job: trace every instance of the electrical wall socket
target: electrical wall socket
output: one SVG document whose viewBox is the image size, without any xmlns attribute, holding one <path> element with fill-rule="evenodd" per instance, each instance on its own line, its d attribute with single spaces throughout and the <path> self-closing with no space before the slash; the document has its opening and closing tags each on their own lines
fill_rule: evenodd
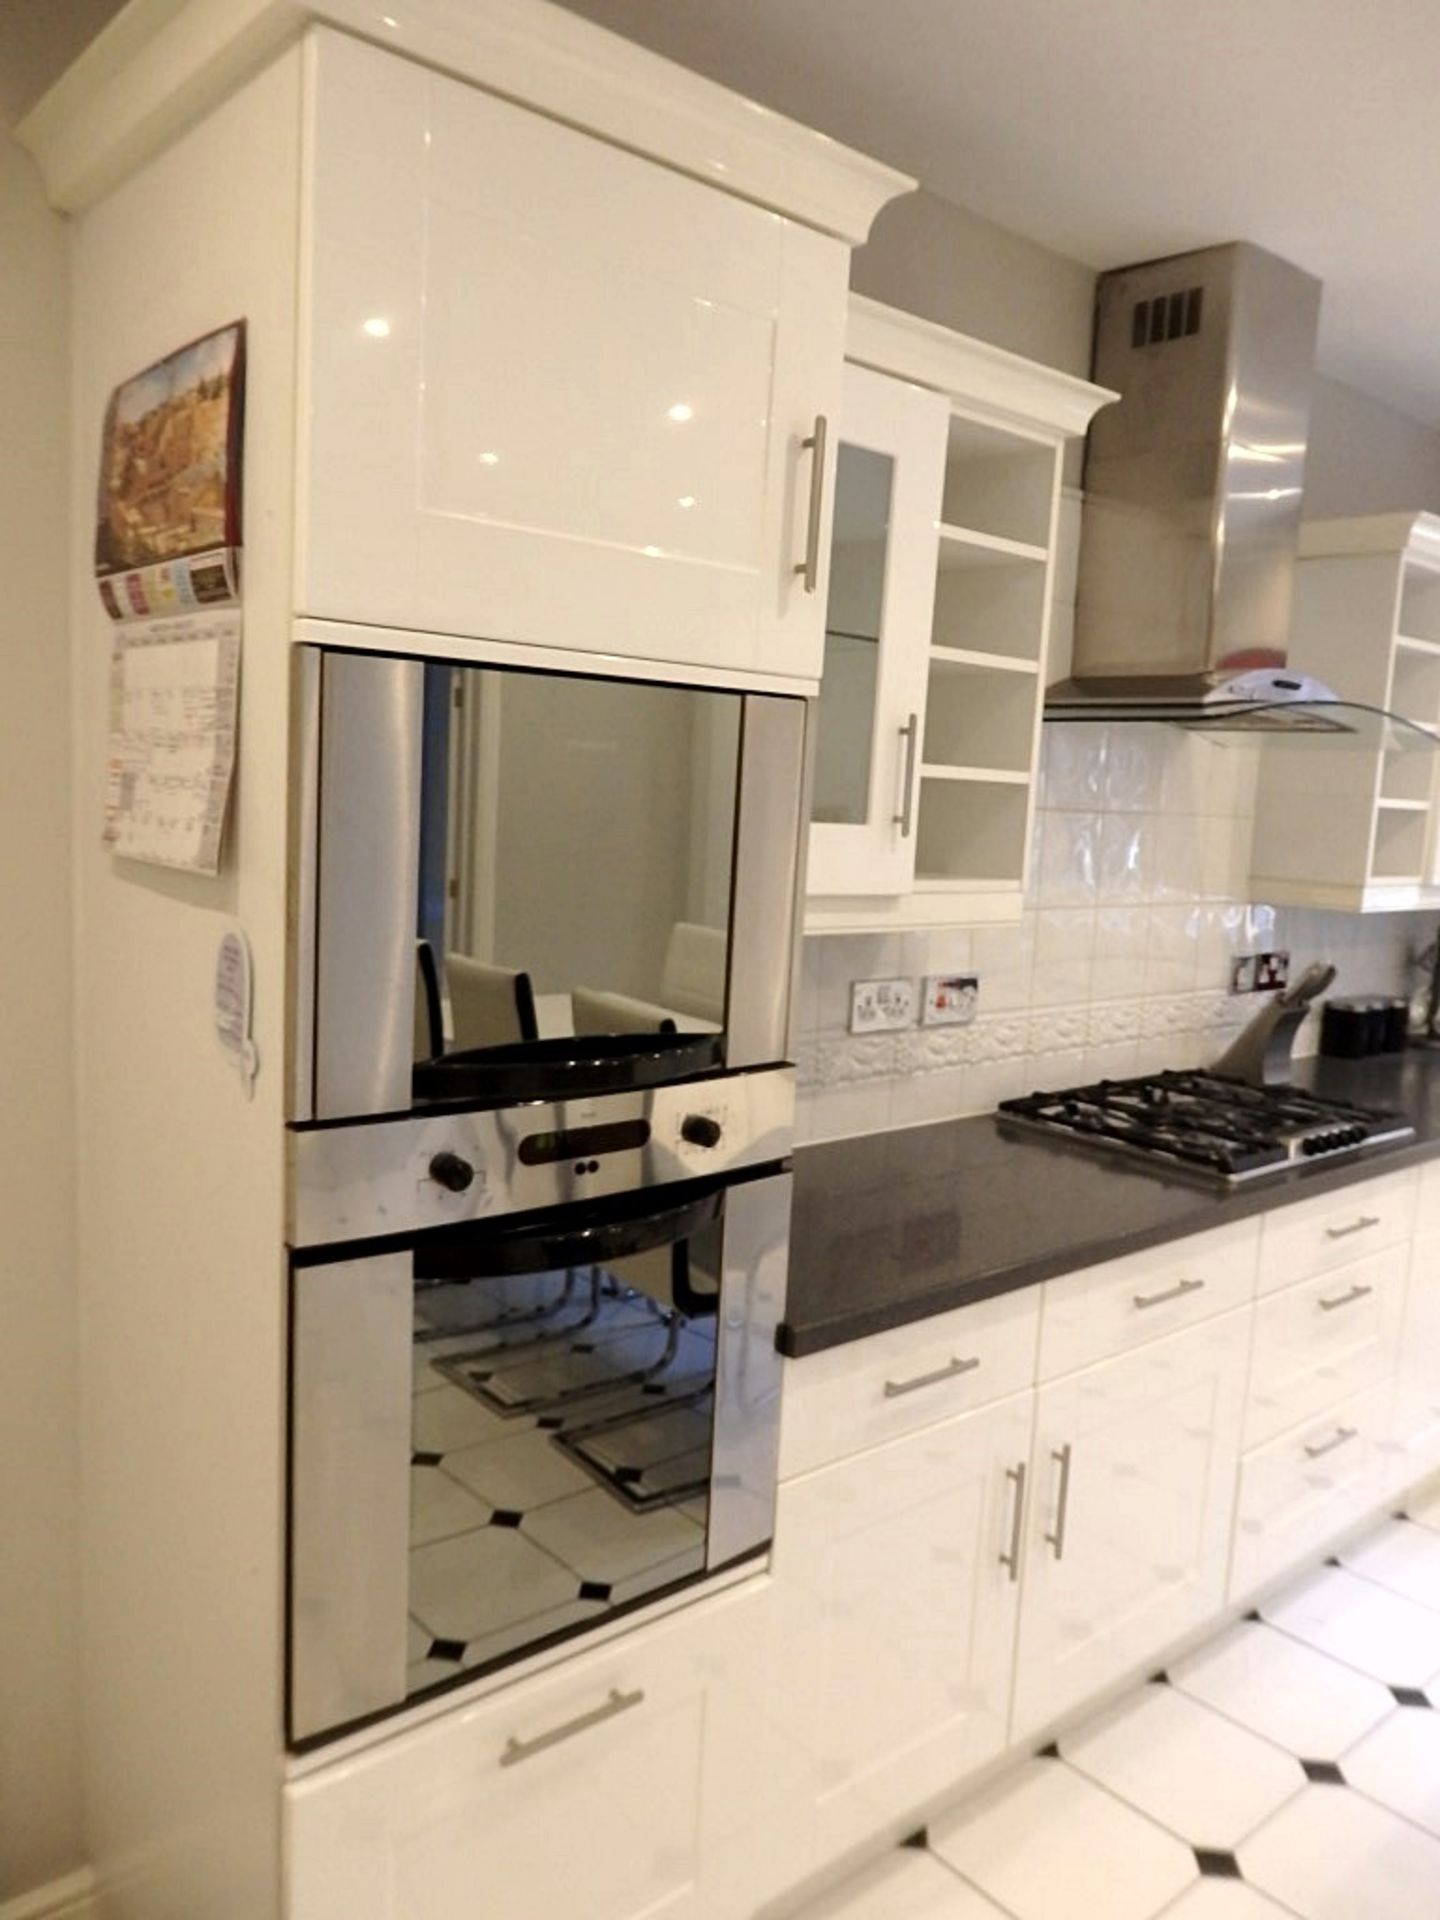
<svg viewBox="0 0 1440 1920">
<path fill-rule="evenodd" d="M 904 977 L 888 979 L 853 981 L 851 988 L 849 1031 L 856 1034 L 900 1030 L 915 1024 L 915 991 L 913 981 Z"/>
<path fill-rule="evenodd" d="M 979 977 L 971 973 L 925 976 L 920 1023 L 923 1027 L 971 1024 L 977 1015 Z"/>
<path fill-rule="evenodd" d="M 1273 991 L 1284 987 L 1288 983 L 1290 956 L 1288 951 L 1281 950 L 1237 956 L 1232 963 L 1231 994 Z"/>
</svg>

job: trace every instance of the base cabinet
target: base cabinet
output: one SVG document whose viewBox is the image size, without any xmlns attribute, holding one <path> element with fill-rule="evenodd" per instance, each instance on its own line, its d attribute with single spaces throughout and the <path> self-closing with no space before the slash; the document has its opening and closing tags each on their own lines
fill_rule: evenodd
<svg viewBox="0 0 1440 1920">
<path fill-rule="evenodd" d="M 1042 1387 L 1037 1398 L 1027 1550 L 1011 1732 L 1013 1740 L 1057 1717 L 1223 1606 L 1250 1325 L 1249 1309 L 1242 1309 Z"/>
<path fill-rule="evenodd" d="M 1009 1680 L 1019 1608 L 1018 1549 L 1033 1396 L 1025 1392 L 786 1484 L 781 1493 L 773 1574 L 788 1613 L 793 1684 L 806 1699 L 806 1743 L 813 1770 L 815 1838 L 821 1860 L 876 1834 L 1006 1745 Z"/>
<path fill-rule="evenodd" d="M 1413 1245 L 1408 1277 L 1404 1330 L 1384 1472 L 1388 1490 L 1400 1490 L 1440 1467 L 1440 1232 L 1420 1233 Z"/>
<path fill-rule="evenodd" d="M 744 1644 L 720 1616 L 747 1603 L 742 1590 L 572 1663 L 319 1770 L 286 1791 L 287 1913 L 295 1920 L 472 1920 L 480 1912 L 517 1920 L 697 1920 L 712 1913 L 700 1894 L 705 1819 L 704 1738 L 707 1692 L 726 1683 L 725 1648 Z"/>
</svg>

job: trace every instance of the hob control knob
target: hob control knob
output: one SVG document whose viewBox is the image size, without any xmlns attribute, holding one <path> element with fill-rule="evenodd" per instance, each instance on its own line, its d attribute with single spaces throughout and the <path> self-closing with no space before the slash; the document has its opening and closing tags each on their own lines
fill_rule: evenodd
<svg viewBox="0 0 1440 1920">
<path fill-rule="evenodd" d="M 471 1163 L 456 1153 L 447 1150 L 436 1153 L 429 1162 L 429 1177 L 447 1191 L 457 1194 L 466 1192 L 475 1180 L 475 1168 Z"/>
<path fill-rule="evenodd" d="M 722 1129 L 718 1121 L 706 1115 L 691 1114 L 685 1116 L 680 1125 L 680 1137 L 691 1145 L 708 1149 L 716 1147 L 721 1141 Z"/>
</svg>

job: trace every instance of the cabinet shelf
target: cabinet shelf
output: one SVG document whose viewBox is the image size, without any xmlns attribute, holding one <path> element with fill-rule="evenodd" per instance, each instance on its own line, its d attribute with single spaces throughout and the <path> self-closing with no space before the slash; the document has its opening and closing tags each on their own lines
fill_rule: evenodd
<svg viewBox="0 0 1440 1920">
<path fill-rule="evenodd" d="M 975 649 L 952 647 L 940 644 L 931 644 L 930 655 L 932 667 L 939 670 L 972 668 L 1034 676 L 1040 671 L 1038 659 L 1008 655 Z"/>
<path fill-rule="evenodd" d="M 973 766 L 953 766 L 936 763 L 922 763 L 920 770 L 922 779 L 990 785 L 1029 786 L 1031 776 L 1027 770 L 995 769 Z"/>
<path fill-rule="evenodd" d="M 1399 812 L 1428 813 L 1430 804 L 1428 800 L 1420 799 L 1407 799 L 1386 797 L 1382 795 L 1377 804 L 1382 810 Z"/>
<path fill-rule="evenodd" d="M 1434 656 L 1440 656 L 1440 641 L 1430 640 L 1407 634 L 1396 634 L 1395 645 L 1398 650 L 1404 650 Z"/>
<path fill-rule="evenodd" d="M 953 569 L 1015 564 L 1042 565 L 1048 560 L 1048 548 L 971 528 L 942 522 L 937 529 L 940 541 L 938 566 L 942 573 Z"/>
</svg>

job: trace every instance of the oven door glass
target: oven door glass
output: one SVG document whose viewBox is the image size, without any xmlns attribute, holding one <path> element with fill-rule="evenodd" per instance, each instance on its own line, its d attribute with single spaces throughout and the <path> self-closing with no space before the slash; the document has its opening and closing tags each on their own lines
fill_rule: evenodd
<svg viewBox="0 0 1440 1920">
<path fill-rule="evenodd" d="M 648 1084 L 723 1067 L 742 698 L 729 693 L 633 682 L 432 664 L 425 671 L 415 1090 L 421 1100 L 512 1098 Z"/>
<path fill-rule="evenodd" d="M 769 1537 L 779 1382 L 773 1335 L 782 1293 L 789 1180 L 787 1176 L 646 1194 L 423 1237 L 409 1252 L 302 1266 L 294 1273 L 294 1384 L 292 1442 L 292 1731 L 299 1740 L 526 1655 L 762 1547 Z"/>
</svg>

